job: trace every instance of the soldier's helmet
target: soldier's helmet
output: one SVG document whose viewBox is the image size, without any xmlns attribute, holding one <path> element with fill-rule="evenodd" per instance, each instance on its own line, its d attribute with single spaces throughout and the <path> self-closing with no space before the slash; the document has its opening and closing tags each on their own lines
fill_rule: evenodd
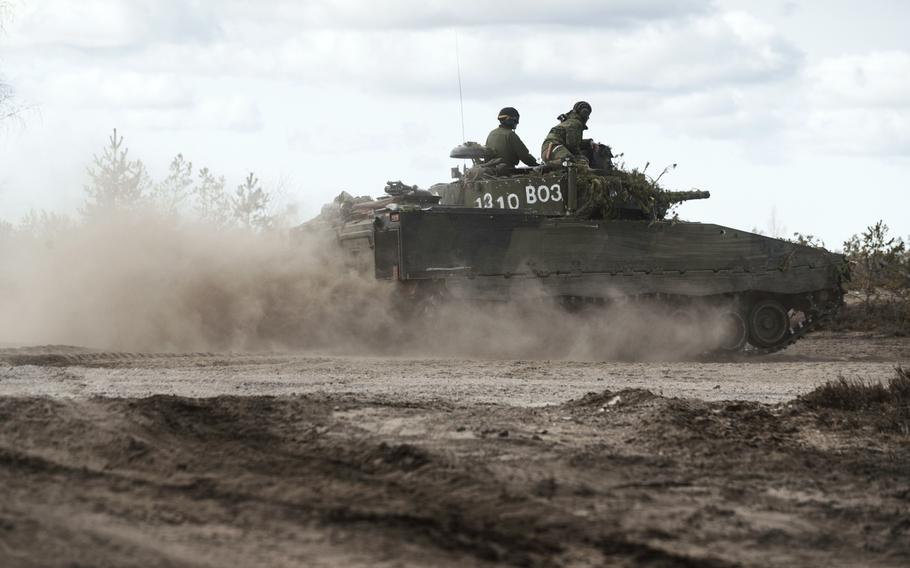
<svg viewBox="0 0 910 568">
<path fill-rule="evenodd" d="M 592 107 L 588 102 L 584 101 L 580 101 L 575 103 L 573 107 L 573 111 L 582 119 L 582 121 L 586 122 L 590 115 L 592 111 Z"/>
<path fill-rule="evenodd" d="M 514 107 L 506 107 L 501 109 L 498 116 L 501 125 L 514 129 L 519 124 L 519 113 Z"/>
</svg>

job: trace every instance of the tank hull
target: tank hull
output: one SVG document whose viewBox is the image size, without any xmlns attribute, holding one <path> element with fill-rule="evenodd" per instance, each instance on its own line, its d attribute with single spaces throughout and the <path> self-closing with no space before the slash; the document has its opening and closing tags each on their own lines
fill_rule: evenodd
<svg viewBox="0 0 910 568">
<path fill-rule="evenodd" d="M 517 302 L 550 298 L 571 306 L 631 301 L 651 302 L 669 308 L 668 314 L 702 326 L 721 327 L 717 351 L 767 353 L 786 347 L 839 309 L 843 299 L 842 281 L 848 276 L 843 255 L 714 224 L 675 221 L 595 220 L 514 211 L 441 206 L 382 212 L 370 224 L 375 278 L 397 282 L 410 305 L 429 299 Z M 364 249 L 364 226 L 349 233 L 346 248 Z"/>
<path fill-rule="evenodd" d="M 517 296 L 540 295 L 604 298 L 661 294 L 699 296 L 761 292 L 772 294 L 804 294 L 826 289 L 839 289 L 844 257 L 822 250 L 714 224 L 672 221 L 590 220 L 502 211 L 459 208 L 435 208 L 400 212 L 397 220 L 378 228 L 375 252 L 377 277 L 405 281 L 444 280 L 455 295 L 486 300 L 507 300 Z"/>
</svg>

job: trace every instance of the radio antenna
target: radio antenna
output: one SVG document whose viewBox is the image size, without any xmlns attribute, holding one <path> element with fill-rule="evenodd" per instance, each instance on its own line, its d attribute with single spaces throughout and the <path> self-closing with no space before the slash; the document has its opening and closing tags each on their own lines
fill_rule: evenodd
<svg viewBox="0 0 910 568">
<path fill-rule="evenodd" d="M 464 113 L 463 100 L 462 83 L 460 67 L 460 59 L 459 50 L 458 33 L 455 29 L 455 49 L 458 83 L 460 110 L 462 135 L 463 143 L 466 141 L 465 130 Z"/>
</svg>

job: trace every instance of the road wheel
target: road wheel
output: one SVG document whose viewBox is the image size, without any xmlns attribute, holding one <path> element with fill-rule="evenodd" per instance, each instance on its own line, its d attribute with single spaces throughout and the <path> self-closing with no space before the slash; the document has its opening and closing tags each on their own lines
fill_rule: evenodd
<svg viewBox="0 0 910 568">
<path fill-rule="evenodd" d="M 746 323 L 741 313 L 735 310 L 730 310 L 721 314 L 719 321 L 720 330 L 719 337 L 719 347 L 721 351 L 730 352 L 739 352 L 745 345 L 748 337 Z"/>
<path fill-rule="evenodd" d="M 670 312 L 670 321 L 675 325 L 679 326 L 684 329 L 689 330 L 694 329 L 698 324 L 699 316 L 697 309 L 693 306 L 684 306 L 682 307 L 677 307 Z"/>
<path fill-rule="evenodd" d="M 752 308 L 749 319 L 749 342 L 759 348 L 769 348 L 778 345 L 791 334 L 790 319 L 788 312 L 781 303 L 775 300 L 765 300 L 758 303 Z"/>
</svg>

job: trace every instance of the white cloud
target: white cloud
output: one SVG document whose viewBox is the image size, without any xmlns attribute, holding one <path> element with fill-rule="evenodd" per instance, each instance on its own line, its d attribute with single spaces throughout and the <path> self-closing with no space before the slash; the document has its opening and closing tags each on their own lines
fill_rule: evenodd
<svg viewBox="0 0 910 568">
<path fill-rule="evenodd" d="M 663 97 L 653 108 L 653 117 L 675 132 L 721 139 L 743 141 L 775 136 L 786 128 L 786 110 L 774 104 L 768 104 L 773 98 L 762 97 L 748 90 L 737 88 L 726 88 L 703 92 Z"/>
<path fill-rule="evenodd" d="M 99 50 L 124 48 L 162 41 L 178 42 L 211 39 L 219 32 L 214 8 L 207 8 L 202 2 L 185 2 L 178 0 L 80 0 L 76 2 L 68 0 L 42 0 L 24 4 L 10 28 L 10 44 L 17 47 L 50 45 Z"/>
<path fill-rule="evenodd" d="M 562 0 L 556 5 L 550 0 L 525 0 L 519 4 L 505 0 L 462 0 L 458 2 L 447 0 L 384 0 L 380 3 L 369 0 L 310 0 L 303 2 L 290 0 L 272 1 L 265 10 L 260 2 L 248 0 L 237 0 L 227 4 L 226 12 L 244 22 L 267 22 L 271 24 L 299 28 L 368 30 L 373 29 L 402 30 L 411 29 L 488 27 L 500 29 L 512 26 L 527 26 L 531 25 L 618 28 L 645 21 L 672 19 L 708 12 L 713 4 L 709 0 Z"/>
<path fill-rule="evenodd" d="M 124 115 L 129 124 L 137 128 L 147 128 L 153 130 L 186 130 L 254 132 L 260 130 L 264 124 L 258 103 L 243 96 L 230 96 L 224 97 L 212 96 L 199 99 L 191 107 L 169 108 L 149 108 L 128 110 Z"/>
<path fill-rule="evenodd" d="M 653 22 L 621 29 L 586 27 L 477 27 L 462 31 L 459 38 L 462 72 L 467 97 L 482 97 L 489 93 L 614 91 L 618 90 L 696 92 L 725 85 L 774 81 L 794 75 L 801 61 L 800 53 L 766 26 L 743 14 L 717 14 L 668 22 Z M 172 70 L 179 66 L 188 75 L 247 75 L 279 80 L 294 80 L 316 85 L 345 85 L 351 88 L 420 96 L 438 94 L 451 95 L 456 73 L 455 34 L 451 29 L 401 30 L 302 29 L 284 36 L 259 36 L 256 41 L 241 41 L 229 32 L 222 39 L 203 45 L 156 44 L 141 52 L 121 55 L 121 64 L 152 70 Z"/>
<path fill-rule="evenodd" d="M 729 139 L 746 138 L 748 129 L 765 134 L 780 122 L 765 105 L 764 95 L 749 95 L 758 86 L 792 79 L 801 64 L 801 53 L 760 20 L 741 12 L 707 12 L 705 2 L 572 2 L 555 11 L 549 2 L 533 1 L 517 9 L 509 3 L 469 4 L 385 2 L 275 2 L 266 11 L 258 4 L 239 1 L 223 3 L 216 17 L 201 3 L 188 4 L 201 29 L 221 30 L 205 40 L 176 42 L 155 26 L 182 14 L 172 1 L 156 4 L 143 0 L 129 0 L 129 10 L 103 11 L 104 1 L 92 0 L 86 5 L 105 13 L 96 26 L 87 11 L 85 29 L 134 29 L 110 44 L 143 38 L 131 48 L 68 52 L 65 45 L 43 45 L 43 69 L 27 80 L 35 89 L 69 101 L 76 108 L 128 109 L 135 123 L 157 128 L 213 128 L 259 129 L 264 120 L 254 103 L 207 112 L 202 101 L 217 98 L 213 92 L 241 88 L 247 101 L 262 101 L 274 89 L 292 84 L 351 93 L 351 98 L 404 97 L 426 106 L 430 99 L 450 99 L 457 94 L 454 25 L 462 25 L 459 38 L 464 94 L 471 101 L 551 96 L 567 102 L 583 97 L 604 108 L 623 109 L 614 119 L 634 123 L 657 118 L 669 131 Z M 290 144 L 308 143 L 304 135 L 287 134 Z M 52 23 L 47 40 L 60 30 Z"/>
<path fill-rule="evenodd" d="M 78 71 L 70 70 L 62 70 L 49 74 L 31 77 L 26 84 L 30 92 L 45 92 L 44 103 L 46 104 L 52 100 L 72 105 L 78 108 L 99 108 L 114 109 L 186 107 L 193 104 L 194 98 L 190 90 L 184 83 L 184 79 L 174 74 L 164 73 L 143 73 L 135 71 L 123 72 L 107 68 L 84 68 Z"/>
<path fill-rule="evenodd" d="M 689 15 L 707 13 L 711 6 L 710 0 L 562 0 L 556 10 L 551 0 L 527 0 L 520 5 L 505 1 L 487 0 L 463 0 L 457 3 L 446 0 L 385 0 L 381 2 L 370 0 L 275 0 L 267 3 L 249 0 L 226 0 L 219 2 L 161 0 L 35 0 L 20 7 L 11 30 L 10 44 L 16 46 L 62 45 L 82 49 L 110 49 L 146 46 L 155 42 L 186 43 L 210 41 L 222 35 L 230 35 L 240 42 L 256 41 L 264 37 L 281 37 L 307 30 L 370 31 L 392 34 L 416 30 L 487 28 L 496 29 L 531 26 L 561 26 L 618 29 L 645 22 L 683 18 Z"/>
<path fill-rule="evenodd" d="M 846 55 L 823 60 L 806 70 L 804 87 L 806 107 L 801 129 L 794 136 L 803 143 L 813 144 L 829 152 L 853 155 L 910 155 L 910 80 L 910 52 L 889 51 Z"/>
<path fill-rule="evenodd" d="M 842 108 L 840 109 L 810 109 L 800 130 L 794 134 L 798 140 L 829 152 L 850 155 L 910 156 L 910 112 L 904 109 L 884 108 Z"/>
<path fill-rule="evenodd" d="M 774 80 L 792 75 L 800 61 L 800 53 L 781 38 L 762 27 L 760 23 L 743 14 L 715 14 L 710 16 L 650 24 L 609 35 L 594 31 L 579 33 L 567 33 L 553 42 L 555 49 L 544 51 L 528 58 L 529 74 L 544 73 L 548 79 L 557 80 L 566 76 L 578 85 L 596 88 L 674 91 L 682 90 L 697 91 L 723 85 Z"/>
<path fill-rule="evenodd" d="M 80 173 L 89 150 L 75 138 L 120 127 L 144 158 L 157 152 L 163 161 L 177 149 L 230 175 L 241 164 L 258 172 L 285 171 L 307 180 L 305 192 L 335 195 L 339 187 L 337 171 L 345 170 L 344 187 L 358 193 L 380 191 L 384 179 L 402 177 L 411 184 L 437 181 L 448 165 L 445 154 L 461 138 L 454 38 L 458 30 L 468 139 L 483 139 L 498 109 L 509 104 L 522 110 L 521 135 L 534 152 L 558 114 L 581 97 L 596 108 L 591 135 L 613 145 L 637 165 L 680 160 L 692 168 L 687 184 L 720 186 L 736 178 L 736 189 L 754 191 L 756 203 L 769 199 L 768 186 L 813 162 L 819 170 L 846 160 L 832 154 L 851 154 L 850 164 L 894 162 L 889 180 L 906 180 L 905 157 L 910 156 L 910 44 L 893 20 L 906 19 L 907 9 L 895 2 L 888 9 L 809 3 L 760 6 L 746 0 L 594 0 L 462 1 L 246 0 L 31 0 L 21 3 L 3 41 L 3 75 L 16 88 L 18 97 L 42 110 L 24 131 L 33 144 L 31 153 L 8 139 L 0 155 L 0 170 L 25 187 L 45 171 L 46 155 Z M 749 168 L 759 162 L 770 171 L 783 168 L 759 183 Z M 866 28 L 873 15 L 888 38 Z M 856 176 L 883 179 L 880 168 Z M 862 11 L 862 26 L 850 18 Z M 40 154 L 42 167 L 28 162 Z"/>
<path fill-rule="evenodd" d="M 849 55 L 823 60 L 807 70 L 808 97 L 811 104 L 829 107 L 864 107 L 883 106 L 895 108 L 910 107 L 910 51 L 891 51 L 889 52 L 876 52 L 860 55 Z"/>
<path fill-rule="evenodd" d="M 141 27 L 138 20 L 132 16 L 129 4 L 99 0 L 87 0 L 75 3 L 58 0 L 28 5 L 12 27 L 10 42 L 13 46 L 27 46 L 45 43 L 74 46 L 106 48 L 122 45 L 137 36 Z"/>
</svg>

